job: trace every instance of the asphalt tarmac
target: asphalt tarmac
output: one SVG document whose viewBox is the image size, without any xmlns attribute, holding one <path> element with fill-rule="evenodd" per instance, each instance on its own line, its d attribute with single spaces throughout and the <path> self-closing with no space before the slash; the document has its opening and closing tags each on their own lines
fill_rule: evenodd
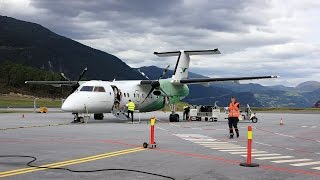
<svg viewBox="0 0 320 180">
<path fill-rule="evenodd" d="M 73 170 L 82 171 L 105 169 L 113 169 L 113 170 L 93 172 L 72 172 L 64 170 L 31 168 L 25 165 L 31 158 L 17 157 L 0 157 L 0 177 L 10 179 L 110 179 L 115 180 L 132 179 L 169 179 L 164 177 L 138 172 L 133 172 L 128 170 L 142 171 L 170 177 L 177 179 L 216 179 L 220 180 L 237 179 L 294 179 L 298 180 L 305 179 L 320 179 L 320 114 L 302 114 L 258 113 L 259 123 L 252 123 L 248 121 L 239 122 L 240 138 L 229 139 L 227 121 L 221 117 L 218 122 L 190 121 L 170 123 L 168 119 L 169 114 L 164 112 L 142 113 L 140 117 L 141 123 L 130 124 L 125 121 L 115 119 L 111 114 L 105 114 L 105 120 L 97 121 L 91 119 L 85 124 L 71 124 L 73 117 L 70 113 L 50 113 L 45 114 L 33 113 L 16 113 L 0 114 L 0 156 L 7 155 L 18 155 L 33 156 L 38 159 L 32 165 L 60 168 L 68 168 Z M 252 161 L 259 164 L 259 167 L 243 167 L 238 164 L 246 161 L 247 131 L 248 126 L 253 126 L 253 148 Z M 142 149 L 142 144 L 149 141 L 149 135 L 150 127 L 149 120 L 152 115 L 158 119 L 155 128 L 155 140 L 158 146 L 154 149 Z M 138 122 L 138 113 L 134 119 Z M 282 118 L 284 125 L 279 125 Z M 116 169 L 128 169 L 126 171 Z"/>
</svg>

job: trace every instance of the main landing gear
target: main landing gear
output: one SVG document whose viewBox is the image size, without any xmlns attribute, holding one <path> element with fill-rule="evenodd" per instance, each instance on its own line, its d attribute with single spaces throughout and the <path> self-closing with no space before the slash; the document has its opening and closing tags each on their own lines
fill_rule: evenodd
<svg viewBox="0 0 320 180">
<path fill-rule="evenodd" d="M 94 119 L 97 120 L 103 120 L 104 116 L 103 114 L 94 114 Z"/>
<path fill-rule="evenodd" d="M 179 122 L 179 113 L 178 115 L 175 111 L 176 109 L 175 104 L 173 104 L 169 107 L 171 108 L 171 112 L 172 112 L 169 117 L 169 121 L 172 122 Z"/>
</svg>

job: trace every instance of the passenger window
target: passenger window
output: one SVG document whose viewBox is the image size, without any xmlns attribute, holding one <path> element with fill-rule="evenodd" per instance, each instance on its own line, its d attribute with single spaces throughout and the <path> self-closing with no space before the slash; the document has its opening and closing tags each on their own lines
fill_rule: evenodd
<svg viewBox="0 0 320 180">
<path fill-rule="evenodd" d="M 127 93 L 127 97 L 129 97 L 129 93 Z"/>
<path fill-rule="evenodd" d="M 84 86 L 79 90 L 82 91 L 91 92 L 93 90 L 93 86 Z"/>
<path fill-rule="evenodd" d="M 105 92 L 105 91 L 104 87 L 101 87 L 97 86 L 95 87 L 94 88 L 94 92 Z"/>
<path fill-rule="evenodd" d="M 109 94 L 110 92 L 110 97 L 112 95 L 110 91 Z"/>
<path fill-rule="evenodd" d="M 134 92 L 134 97 L 136 97 L 136 94 Z"/>
<path fill-rule="evenodd" d="M 126 93 L 124 93 L 124 97 L 126 97 Z"/>
</svg>

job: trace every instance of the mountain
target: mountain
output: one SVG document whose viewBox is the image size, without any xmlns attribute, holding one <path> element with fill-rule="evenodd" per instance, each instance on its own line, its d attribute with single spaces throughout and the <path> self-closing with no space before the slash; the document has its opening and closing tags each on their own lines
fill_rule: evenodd
<svg viewBox="0 0 320 180">
<path fill-rule="evenodd" d="M 81 72 L 85 67 L 89 67 L 86 76 L 87 79 L 96 79 L 111 80 L 115 78 L 118 79 L 144 79 L 143 76 L 132 69 L 125 63 L 115 56 L 99 50 L 91 48 L 73 40 L 63 36 L 61 36 L 38 24 L 27 22 L 4 16 L 0 16 L 0 63 L 8 61 L 52 71 L 55 72 L 63 72 L 72 79 L 76 79 Z"/>
<path fill-rule="evenodd" d="M 243 84 L 227 81 L 229 82 L 217 82 L 211 83 L 210 87 L 205 87 L 201 85 L 189 85 L 190 93 L 184 100 L 185 101 L 194 104 L 213 104 L 216 100 L 220 106 L 225 106 L 228 104 L 230 96 L 236 96 L 239 101 L 243 104 L 249 104 L 254 107 L 312 107 L 320 98 L 320 83 L 315 81 L 311 81 L 302 83 L 295 87 L 287 87 L 282 85 L 272 86 L 263 86 L 259 84 L 253 83 Z M 139 68 L 141 72 L 143 72 L 152 79 L 157 79 L 164 70 L 155 66 L 150 66 L 148 67 L 143 67 Z M 195 73 L 189 72 L 189 78 L 203 78 L 207 77 Z M 165 78 L 171 77 L 173 72 L 169 70 Z"/>
<path fill-rule="evenodd" d="M 317 91 L 315 90 L 320 89 L 320 82 L 314 81 L 308 81 L 303 83 L 302 83 L 295 87 L 296 90 L 300 92 L 308 92 Z"/>
</svg>

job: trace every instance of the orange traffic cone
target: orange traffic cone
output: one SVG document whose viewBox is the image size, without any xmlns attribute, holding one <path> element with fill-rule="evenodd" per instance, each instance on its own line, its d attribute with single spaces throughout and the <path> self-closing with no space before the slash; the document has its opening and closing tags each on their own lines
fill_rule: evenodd
<svg viewBox="0 0 320 180">
<path fill-rule="evenodd" d="M 282 118 L 281 117 L 280 124 L 280 125 L 284 125 Z"/>
</svg>

